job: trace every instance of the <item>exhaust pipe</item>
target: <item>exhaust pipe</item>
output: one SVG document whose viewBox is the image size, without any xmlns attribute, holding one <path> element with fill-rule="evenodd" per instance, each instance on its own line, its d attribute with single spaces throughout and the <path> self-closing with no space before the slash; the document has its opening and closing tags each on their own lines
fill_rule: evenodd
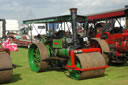
<svg viewBox="0 0 128 85">
<path fill-rule="evenodd" d="M 125 8 L 128 8 L 128 5 L 125 5 Z"/>
<path fill-rule="evenodd" d="M 74 46 L 78 47 L 77 46 L 77 20 L 76 22 L 77 16 L 77 8 L 72 8 L 70 9 L 71 15 L 71 19 L 72 25 L 73 37 Z"/>
<path fill-rule="evenodd" d="M 126 10 L 125 10 L 126 22 L 126 28 L 128 28 L 128 5 L 125 5 Z"/>
</svg>

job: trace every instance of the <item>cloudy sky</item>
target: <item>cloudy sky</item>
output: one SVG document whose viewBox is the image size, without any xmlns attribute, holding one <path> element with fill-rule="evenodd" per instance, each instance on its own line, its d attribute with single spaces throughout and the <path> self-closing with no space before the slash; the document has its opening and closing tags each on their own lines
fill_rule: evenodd
<svg viewBox="0 0 128 85">
<path fill-rule="evenodd" d="M 18 19 L 20 23 L 24 20 L 28 19 L 39 18 L 47 17 L 52 16 L 56 16 L 60 15 L 69 14 L 69 8 L 74 8 L 72 7 L 78 8 L 78 14 L 84 15 L 107 11 L 117 9 L 123 8 L 126 3 L 128 6 L 128 0 L 0 0 L 0 16 L 1 18 Z"/>
</svg>

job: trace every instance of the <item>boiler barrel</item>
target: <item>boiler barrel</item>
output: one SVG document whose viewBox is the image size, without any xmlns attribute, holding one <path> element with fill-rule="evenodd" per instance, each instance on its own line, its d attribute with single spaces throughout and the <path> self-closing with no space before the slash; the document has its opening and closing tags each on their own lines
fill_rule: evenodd
<svg viewBox="0 0 128 85">
<path fill-rule="evenodd" d="M 70 53 L 70 48 L 64 48 L 60 49 L 56 49 L 56 55 L 58 56 L 65 57 L 69 57 Z"/>
</svg>

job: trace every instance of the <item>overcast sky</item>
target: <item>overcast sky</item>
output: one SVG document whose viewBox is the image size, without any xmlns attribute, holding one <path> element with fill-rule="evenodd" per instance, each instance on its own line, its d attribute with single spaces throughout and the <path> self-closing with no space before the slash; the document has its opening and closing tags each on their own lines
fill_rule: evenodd
<svg viewBox="0 0 128 85">
<path fill-rule="evenodd" d="M 55 16 L 67 14 L 70 14 L 69 9 L 74 7 L 77 8 L 78 8 L 78 14 L 84 15 L 107 11 L 117 9 L 123 8 L 126 5 L 128 5 L 128 0 L 0 0 L 0 16 L 1 18 L 12 19 L 18 19 L 20 23 L 24 20 L 28 19 L 39 18 Z"/>
</svg>

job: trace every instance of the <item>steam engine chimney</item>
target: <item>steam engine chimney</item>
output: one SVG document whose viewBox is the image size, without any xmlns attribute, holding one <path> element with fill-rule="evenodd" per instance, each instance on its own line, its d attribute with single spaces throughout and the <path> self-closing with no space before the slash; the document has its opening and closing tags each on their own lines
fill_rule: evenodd
<svg viewBox="0 0 128 85">
<path fill-rule="evenodd" d="M 72 26 L 73 36 L 74 46 L 77 46 L 77 20 L 76 22 L 77 16 L 77 8 L 71 8 L 70 10 L 71 14 Z"/>
</svg>

